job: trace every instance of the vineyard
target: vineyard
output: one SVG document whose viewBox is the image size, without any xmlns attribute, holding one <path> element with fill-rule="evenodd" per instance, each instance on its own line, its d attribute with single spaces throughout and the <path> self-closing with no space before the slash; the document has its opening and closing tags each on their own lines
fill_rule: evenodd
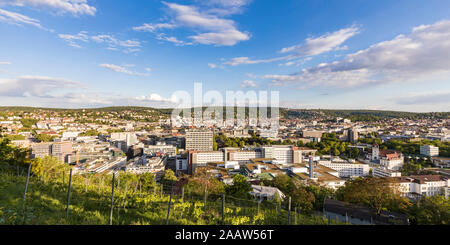
<svg viewBox="0 0 450 245">
<path fill-rule="evenodd" d="M 0 224 L 7 225 L 128 225 L 251 225 L 321 225 L 336 224 L 335 220 L 329 220 L 323 217 L 300 213 L 294 208 L 289 212 L 283 205 L 266 201 L 260 202 L 216 194 L 200 195 L 192 193 L 188 190 L 175 191 L 174 185 L 146 184 L 142 178 L 130 178 L 125 175 L 115 175 L 114 180 L 112 175 L 95 174 L 87 175 L 74 174 L 71 178 L 67 168 L 50 170 L 31 175 L 26 186 L 28 168 L 0 168 Z M 70 203 L 67 211 L 68 202 Z"/>
</svg>

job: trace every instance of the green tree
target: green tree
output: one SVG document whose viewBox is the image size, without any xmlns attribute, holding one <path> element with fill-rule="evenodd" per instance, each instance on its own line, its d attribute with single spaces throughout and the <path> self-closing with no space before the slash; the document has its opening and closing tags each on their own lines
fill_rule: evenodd
<svg viewBox="0 0 450 245">
<path fill-rule="evenodd" d="M 351 148 L 349 156 L 351 157 L 349 158 L 357 159 L 359 157 L 360 153 L 359 149 L 355 147 L 353 148 Z"/>
<path fill-rule="evenodd" d="M 144 173 L 139 176 L 140 183 L 144 191 L 148 191 L 153 190 L 154 187 L 155 189 L 155 179 L 153 174 L 151 173 Z"/>
<path fill-rule="evenodd" d="M 415 204 L 411 206 L 410 211 L 411 219 L 411 223 L 419 225 L 450 225 L 450 199 L 446 198 L 442 196 L 433 196 L 431 197 L 424 197 L 419 200 Z"/>
<path fill-rule="evenodd" d="M 380 214 L 382 210 L 397 211 L 406 212 L 405 208 L 409 206 L 410 202 L 406 199 L 398 195 L 396 188 L 398 188 L 395 183 L 385 178 L 359 178 L 346 181 L 345 185 L 339 188 L 336 192 L 337 199 L 342 201 L 375 208 L 378 214 Z"/>
<path fill-rule="evenodd" d="M 170 185 L 173 183 L 171 182 L 177 181 L 177 178 L 174 173 L 173 170 L 169 169 L 167 170 L 166 170 L 161 179 L 161 183 L 164 185 Z"/>
<path fill-rule="evenodd" d="M 80 134 L 80 136 L 98 136 L 100 134 L 97 130 L 91 129 L 93 130 L 88 130 L 85 132 Z"/>
<path fill-rule="evenodd" d="M 45 134 L 38 134 L 36 135 L 35 136 L 36 140 L 38 140 L 40 142 L 49 142 L 53 141 L 53 139 L 57 137 Z"/>
<path fill-rule="evenodd" d="M 227 195 L 228 195 L 240 198 L 250 198 L 250 194 L 248 193 L 253 190 L 252 189 L 251 184 L 247 181 L 245 177 L 239 174 L 238 174 L 233 177 L 233 184 L 231 185 L 227 185 L 225 189 Z"/>
<path fill-rule="evenodd" d="M 24 167 L 28 167 L 31 161 L 30 162 L 29 155 L 29 150 L 27 149 L 20 148 L 10 145 L 10 140 L 5 138 L 0 138 L 0 166 L 2 165 L 5 167 L 15 166 Z"/>
<path fill-rule="evenodd" d="M 25 118 L 27 119 L 21 119 L 21 122 L 22 126 L 29 129 L 39 121 L 36 119 L 29 119 Z"/>
<path fill-rule="evenodd" d="M 284 175 L 278 175 L 274 177 L 271 181 L 268 181 L 268 185 L 275 187 L 277 187 L 281 192 L 286 193 L 290 193 L 294 187 L 294 185 L 290 177 L 286 175 L 282 174 Z"/>
</svg>

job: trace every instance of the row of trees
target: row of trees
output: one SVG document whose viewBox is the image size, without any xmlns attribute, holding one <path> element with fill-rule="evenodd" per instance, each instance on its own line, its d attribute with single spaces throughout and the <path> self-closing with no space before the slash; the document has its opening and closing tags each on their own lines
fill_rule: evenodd
<svg viewBox="0 0 450 245">
<path fill-rule="evenodd" d="M 288 141 L 275 141 L 265 138 L 258 137 L 254 134 L 250 135 L 252 136 L 248 138 L 232 137 L 226 137 L 228 136 L 221 134 L 223 135 L 215 135 L 213 145 L 214 143 L 214 149 L 217 150 L 218 148 L 231 147 L 237 147 L 254 146 L 259 147 L 265 145 L 286 144 L 292 144 L 292 142 Z"/>
<path fill-rule="evenodd" d="M 383 145 L 390 149 L 398 150 L 401 151 L 406 154 L 413 155 L 419 155 L 420 153 L 420 146 L 427 145 L 432 145 L 440 148 L 439 149 L 440 156 L 446 157 L 450 157 L 450 143 L 448 142 L 443 142 L 439 140 L 423 140 L 414 142 L 410 142 L 399 140 L 392 139 L 384 143 Z"/>
<path fill-rule="evenodd" d="M 321 142 L 311 142 L 304 144 L 301 140 L 295 143 L 290 140 L 281 140 L 275 141 L 265 138 L 258 137 L 253 133 L 250 138 L 228 137 L 224 135 L 220 135 L 214 136 L 214 150 L 225 147 L 239 147 L 254 146 L 259 147 L 265 145 L 295 145 L 301 147 L 308 147 L 313 149 L 317 149 L 319 155 L 330 154 L 336 156 L 345 156 L 351 158 L 357 158 L 361 152 L 356 148 L 352 148 L 348 147 L 351 143 L 340 141 L 336 133 L 324 133 Z"/>
<path fill-rule="evenodd" d="M 431 145 L 439 147 L 440 156 L 446 157 L 450 157 L 450 142 L 443 142 L 439 140 L 429 140 L 425 139 L 420 141 L 415 141 L 413 142 L 404 140 L 392 139 L 383 143 L 379 137 L 369 137 L 367 138 L 360 138 L 359 141 L 360 143 L 371 144 L 377 144 L 381 147 L 379 148 L 384 150 L 388 149 L 397 150 L 409 155 L 420 155 L 420 146 L 427 145 Z"/>
</svg>

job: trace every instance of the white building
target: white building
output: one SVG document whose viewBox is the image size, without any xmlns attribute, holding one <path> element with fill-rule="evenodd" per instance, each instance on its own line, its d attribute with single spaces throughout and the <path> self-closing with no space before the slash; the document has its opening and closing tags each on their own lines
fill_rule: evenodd
<svg viewBox="0 0 450 245">
<path fill-rule="evenodd" d="M 223 164 L 219 164 L 216 166 L 221 167 L 222 167 L 226 169 L 240 170 L 240 166 L 239 162 L 235 161 L 228 161 Z"/>
<path fill-rule="evenodd" d="M 420 154 L 423 155 L 429 156 L 431 157 L 435 156 L 439 156 L 439 147 L 437 147 L 430 145 L 423 145 L 425 146 L 420 146 Z"/>
<path fill-rule="evenodd" d="M 372 175 L 375 177 L 401 177 L 401 172 L 397 171 L 395 171 L 383 168 L 372 168 Z"/>
<path fill-rule="evenodd" d="M 303 157 L 309 154 L 313 154 L 314 155 L 317 150 L 307 148 L 303 147 L 297 147 L 290 145 L 273 145 L 275 146 L 262 147 L 263 158 L 270 159 L 275 159 L 275 163 L 280 164 L 284 164 L 303 163 Z"/>
<path fill-rule="evenodd" d="M 193 152 L 191 155 L 191 162 L 194 164 L 205 164 L 215 162 L 224 162 L 224 152 L 220 151 L 201 151 L 197 152 Z"/>
<path fill-rule="evenodd" d="M 371 157 L 372 161 L 378 161 L 381 166 L 387 169 L 396 171 L 401 169 L 404 163 L 404 157 L 402 153 L 398 151 L 388 150 L 380 150 L 378 145 L 374 145 L 372 148 L 372 153 Z"/>
<path fill-rule="evenodd" d="M 90 173 L 100 173 L 104 172 L 108 170 L 112 170 L 113 168 L 117 168 L 126 164 L 126 157 L 121 157 L 119 158 L 113 159 L 100 162 L 88 169 Z"/>
<path fill-rule="evenodd" d="M 169 156 L 174 156 L 177 154 L 177 150 L 176 146 L 163 144 L 159 144 L 155 145 L 151 145 L 145 146 L 144 150 L 143 148 L 144 154 L 151 155 L 153 155 L 157 153 L 163 153 L 168 155 Z"/>
<path fill-rule="evenodd" d="M 228 160 L 233 161 L 237 161 L 242 163 L 246 163 L 250 161 L 250 159 L 261 158 L 265 157 L 264 156 L 261 150 L 257 149 L 246 149 L 244 150 L 239 150 L 227 152 L 228 156 L 227 157 Z"/>
<path fill-rule="evenodd" d="M 73 139 L 78 137 L 79 133 L 80 132 L 63 132 L 62 136 L 62 140 L 68 140 Z"/>
<path fill-rule="evenodd" d="M 137 158 L 132 162 L 126 166 L 125 171 L 128 172 L 136 174 L 149 173 L 158 173 L 164 171 L 165 167 L 165 158 L 155 157 L 148 158 L 148 157 L 144 155 L 143 157 L 139 157 Z"/>
<path fill-rule="evenodd" d="M 398 190 L 402 195 L 418 194 L 424 196 L 428 196 L 441 195 L 445 196 L 447 188 L 450 187 L 450 179 L 440 175 L 424 175 L 420 176 L 398 177 L 393 178 L 398 185 Z"/>
<path fill-rule="evenodd" d="M 341 160 L 343 161 L 319 161 L 318 164 L 319 164 L 332 169 L 338 171 L 339 175 L 340 178 L 359 177 L 364 177 L 369 175 L 370 168 L 368 164 L 356 163 L 352 163 L 345 161 Z"/>
</svg>

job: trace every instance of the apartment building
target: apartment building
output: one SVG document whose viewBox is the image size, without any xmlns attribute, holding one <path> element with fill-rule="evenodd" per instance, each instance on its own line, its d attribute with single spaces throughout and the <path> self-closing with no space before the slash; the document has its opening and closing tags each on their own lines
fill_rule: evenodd
<svg viewBox="0 0 450 245">
<path fill-rule="evenodd" d="M 193 151 L 191 150 L 200 151 L 213 151 L 213 133 L 212 131 L 204 130 L 190 130 L 186 132 L 186 140 L 185 147 L 186 151 Z"/>
<path fill-rule="evenodd" d="M 358 129 L 352 128 L 348 130 L 348 141 L 353 143 L 357 143 L 359 138 L 359 133 Z"/>
</svg>

